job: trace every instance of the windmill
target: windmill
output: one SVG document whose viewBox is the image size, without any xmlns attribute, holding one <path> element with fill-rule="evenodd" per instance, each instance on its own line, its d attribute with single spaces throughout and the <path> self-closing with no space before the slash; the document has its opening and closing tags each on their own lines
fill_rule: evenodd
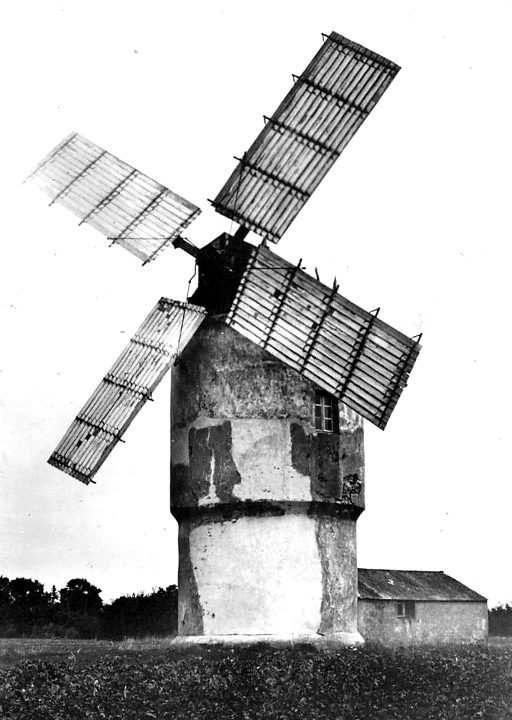
<svg viewBox="0 0 512 720">
<path fill-rule="evenodd" d="M 394 63 L 333 31 L 321 47 L 242 158 L 212 203 L 216 211 L 240 225 L 234 234 L 225 233 L 198 249 L 181 234 L 200 212 L 199 208 L 76 133 L 69 135 L 40 162 L 29 178 L 52 198 L 146 264 L 171 244 L 193 256 L 198 269 L 198 287 L 186 303 L 161 297 L 75 419 L 49 459 L 50 464 L 88 485 L 95 475 L 167 371 L 172 370 L 171 413 L 171 510 L 179 524 L 179 634 L 185 636 L 329 635 L 343 642 L 358 642 L 356 606 L 356 520 L 364 508 L 364 463 L 362 417 L 384 429 L 398 400 L 420 350 L 418 340 L 407 337 L 338 293 L 338 286 L 329 287 L 271 251 L 267 243 L 277 243 L 400 70 Z M 259 246 L 246 241 L 251 231 L 263 238 Z"/>
</svg>

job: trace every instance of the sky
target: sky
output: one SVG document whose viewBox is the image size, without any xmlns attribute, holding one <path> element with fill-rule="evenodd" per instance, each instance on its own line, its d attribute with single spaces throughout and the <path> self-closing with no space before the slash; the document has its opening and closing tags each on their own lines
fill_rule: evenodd
<svg viewBox="0 0 512 720">
<path fill-rule="evenodd" d="M 331 284 L 336 275 L 340 293 L 367 310 L 381 307 L 379 317 L 409 336 L 423 333 L 421 354 L 385 432 L 365 422 L 366 510 L 357 523 L 359 567 L 442 570 L 489 598 L 489 605 L 512 600 L 512 575 L 509 569 L 511 487 L 509 449 L 512 426 L 509 341 L 510 273 L 509 215 L 512 109 L 509 100 L 510 72 L 509 31 L 512 12 L 507 2 L 382 0 L 244 3 L 232 1 L 24 0 L 3 5 L 0 51 L 3 70 L 0 184 L 2 203 L 2 254 L 0 264 L 0 436 L 0 575 L 31 578 L 61 589 L 71 578 L 84 577 L 101 589 L 104 601 L 177 582 L 177 527 L 169 512 L 169 376 L 161 384 L 96 477 L 97 485 L 85 486 L 45 463 L 64 431 L 160 296 L 184 300 L 194 268 L 192 258 L 171 248 L 147 266 L 105 238 L 22 181 L 44 155 L 72 130 L 80 133 L 202 208 L 203 212 L 184 235 L 200 247 L 232 226 L 209 205 L 243 154 L 291 86 L 291 74 L 300 74 L 322 43 L 321 35 L 333 30 L 389 58 L 403 68 L 385 95 L 277 246 L 278 253 Z"/>
</svg>

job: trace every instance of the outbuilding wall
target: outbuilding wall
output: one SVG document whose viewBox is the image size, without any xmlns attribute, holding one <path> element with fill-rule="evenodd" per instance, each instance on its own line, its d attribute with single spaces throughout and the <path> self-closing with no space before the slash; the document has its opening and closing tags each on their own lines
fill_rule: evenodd
<svg viewBox="0 0 512 720">
<path fill-rule="evenodd" d="M 419 602 L 415 602 L 414 618 L 397 618 L 397 600 L 370 600 L 358 599 L 358 629 L 365 640 L 390 644 L 420 644 L 486 641 L 488 632 L 488 617 L 487 604 L 482 602 Z"/>
</svg>

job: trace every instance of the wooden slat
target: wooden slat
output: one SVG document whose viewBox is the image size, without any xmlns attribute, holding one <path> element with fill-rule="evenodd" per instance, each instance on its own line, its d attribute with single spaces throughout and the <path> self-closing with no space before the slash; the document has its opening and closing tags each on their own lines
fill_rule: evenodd
<svg viewBox="0 0 512 720">
<path fill-rule="evenodd" d="M 86 483 L 91 482 L 94 476 L 166 373 L 174 360 L 187 344 L 207 313 L 202 308 L 162 298 L 139 328 L 110 370 L 81 410 L 49 459 L 49 463 Z"/>
<path fill-rule="evenodd" d="M 229 325 L 314 382 L 320 387 L 338 397 L 350 407 L 378 426 L 384 427 L 404 387 L 420 348 L 418 344 L 370 313 L 360 308 L 320 282 L 261 246 L 253 251 L 227 319 Z"/>
<path fill-rule="evenodd" d="M 196 206 L 76 133 L 64 141 L 43 160 L 29 178 L 56 202 L 60 204 L 111 239 L 116 239 L 124 231 L 126 236 L 120 236 L 118 244 L 146 262 L 150 261 L 190 224 L 200 211 Z"/>
<path fill-rule="evenodd" d="M 231 175 L 213 202 L 216 210 L 274 242 L 278 241 L 372 110 L 399 70 L 397 65 L 333 32 L 278 107 Z M 249 165 L 258 171 L 251 171 Z"/>
</svg>

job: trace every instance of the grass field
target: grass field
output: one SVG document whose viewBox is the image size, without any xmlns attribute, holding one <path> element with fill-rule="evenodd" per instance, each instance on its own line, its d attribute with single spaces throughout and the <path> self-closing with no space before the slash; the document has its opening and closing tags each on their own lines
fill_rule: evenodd
<svg viewBox="0 0 512 720">
<path fill-rule="evenodd" d="M 151 639 L 115 643 L 102 641 L 0 640 L 0 718 L 50 720 L 74 718 L 95 718 L 124 720 L 210 718 L 251 720 L 255 718 L 321 720 L 391 720 L 457 719 L 512 720 L 512 647 L 509 642 L 498 642 L 485 646 L 463 646 L 387 649 L 368 645 L 358 649 L 320 649 L 312 646 L 270 647 L 264 645 L 230 648 L 219 646 L 177 648 L 165 640 Z"/>
<path fill-rule="evenodd" d="M 87 664 L 105 657 L 137 651 L 160 650 L 169 648 L 171 639 L 158 638 L 128 639 L 121 642 L 101 640 L 45 639 L 33 638 L 0 638 L 0 670 L 9 668 L 25 660 L 53 662 L 59 662 L 66 661 L 72 664 L 80 666 Z"/>
</svg>

